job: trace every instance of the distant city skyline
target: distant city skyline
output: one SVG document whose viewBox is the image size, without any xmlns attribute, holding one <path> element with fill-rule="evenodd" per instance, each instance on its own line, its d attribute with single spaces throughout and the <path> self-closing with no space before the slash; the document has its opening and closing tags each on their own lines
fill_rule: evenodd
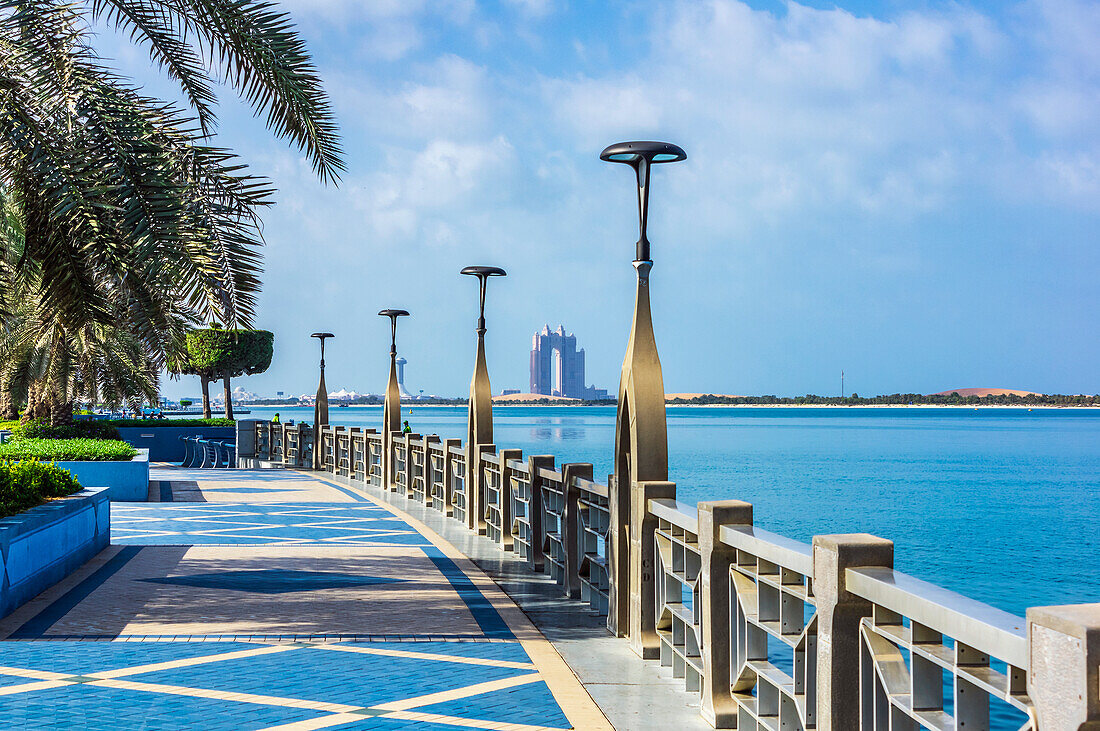
<svg viewBox="0 0 1100 731">
<path fill-rule="evenodd" d="M 240 381 L 256 393 L 311 393 L 318 373 L 312 331 L 331 330 L 327 375 L 333 385 L 379 392 L 388 371 L 388 323 L 372 314 L 387 306 L 410 310 L 397 339 L 413 385 L 441 395 L 465 394 L 473 365 L 476 291 L 457 271 L 468 264 L 500 265 L 509 271 L 488 295 L 488 362 L 495 393 L 527 383 L 529 335 L 547 321 L 566 322 L 585 344 L 587 380 L 614 389 L 627 339 L 633 297 L 636 208 L 629 171 L 596 159 L 604 145 L 626 139 L 662 139 L 684 146 L 689 159 L 654 178 L 651 218 L 653 319 L 668 391 L 748 394 L 837 394 L 842 368 L 847 392 L 886 393 L 984 386 L 1067 393 L 1100 391 L 1100 339 L 1093 336 L 1100 296 L 1100 94 L 1100 15 L 1096 3 L 1076 0 L 870 2 L 866 0 L 647 2 L 363 3 L 356 0 L 294 0 L 287 4 L 316 56 L 345 136 L 349 168 L 339 188 L 321 187 L 303 161 L 232 98 L 223 106 L 217 143 L 235 148 L 279 189 L 278 205 L 265 212 L 265 286 L 254 325 L 276 332 L 275 357 L 269 372 Z M 104 33 L 103 48 L 153 94 L 173 94 L 144 51 Z M 198 391 L 193 379 L 163 382 L 168 396 Z"/>
</svg>

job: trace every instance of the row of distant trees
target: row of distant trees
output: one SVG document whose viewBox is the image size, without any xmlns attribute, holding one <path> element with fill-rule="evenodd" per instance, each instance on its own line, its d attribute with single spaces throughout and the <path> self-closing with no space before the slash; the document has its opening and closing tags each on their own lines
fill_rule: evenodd
<svg viewBox="0 0 1100 731">
<path fill-rule="evenodd" d="M 956 392 L 943 395 L 897 394 L 860 397 L 856 392 L 847 397 L 820 396 L 812 394 L 793 397 L 781 397 L 773 395 L 755 396 L 733 396 L 703 395 L 689 399 L 677 398 L 668 403 L 675 405 L 829 405 L 843 406 L 854 405 L 960 405 L 989 406 L 993 405 L 1016 406 L 1100 406 L 1100 395 L 1031 394 L 1027 395 L 1007 394 L 993 394 L 986 396 L 964 396 Z"/>
<path fill-rule="evenodd" d="M 855 393 L 847 397 L 833 397 L 810 394 L 794 397 L 782 397 L 773 395 L 753 396 L 732 396 L 704 395 L 688 399 L 680 398 L 669 400 L 668 405 L 806 405 L 837 406 L 872 405 L 948 405 L 999 406 L 1100 406 L 1100 395 L 1078 395 L 1036 394 L 1023 396 L 1012 394 L 1000 394 L 985 396 L 965 396 L 953 392 L 945 395 L 897 394 L 862 397 Z M 543 398 L 526 401 L 511 401 L 508 405 L 601 406 L 616 405 L 616 399 L 594 400 L 560 401 Z M 413 403 L 429 405 L 460 405 L 468 403 L 466 398 L 427 398 Z M 262 406 L 293 406 L 298 404 L 297 399 L 259 399 L 249 403 Z M 384 402 L 381 396 L 364 396 L 346 402 L 355 405 L 376 405 Z"/>
</svg>

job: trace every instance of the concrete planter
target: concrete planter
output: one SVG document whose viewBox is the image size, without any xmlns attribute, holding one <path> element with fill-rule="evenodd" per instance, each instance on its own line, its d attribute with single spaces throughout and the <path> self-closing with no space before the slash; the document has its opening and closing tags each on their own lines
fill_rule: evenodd
<svg viewBox="0 0 1100 731">
<path fill-rule="evenodd" d="M 149 479 L 149 450 L 139 449 L 139 454 L 130 461 L 58 461 L 55 465 L 69 471 L 83 486 L 94 485 L 102 485 L 107 490 L 112 501 L 143 502 L 148 499 Z"/>
<path fill-rule="evenodd" d="M 236 427 L 232 426 L 177 427 L 169 426 L 152 426 L 148 427 L 119 427 L 120 438 L 136 448 L 149 450 L 149 460 L 156 462 L 182 462 L 184 455 L 184 446 L 180 436 L 200 436 L 206 439 L 223 440 L 233 440 L 236 436 Z"/>
<path fill-rule="evenodd" d="M 0 617 L 4 617 L 47 588 L 60 581 L 108 545 L 110 534 L 110 506 L 107 488 L 87 488 L 72 496 L 56 500 L 0 521 Z"/>
</svg>

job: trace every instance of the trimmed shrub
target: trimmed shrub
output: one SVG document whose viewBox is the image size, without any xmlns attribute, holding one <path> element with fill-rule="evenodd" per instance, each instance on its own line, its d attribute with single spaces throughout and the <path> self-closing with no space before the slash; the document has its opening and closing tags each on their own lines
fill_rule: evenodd
<svg viewBox="0 0 1100 731">
<path fill-rule="evenodd" d="M 127 443 L 117 440 L 91 439 L 47 439 L 19 438 L 0 445 L 0 460 L 86 461 L 126 461 L 137 455 L 137 451 Z"/>
<path fill-rule="evenodd" d="M 92 439 L 115 440 L 119 439 L 119 433 L 114 425 L 105 421 L 93 421 L 87 420 L 75 421 L 71 424 L 53 426 L 43 419 L 36 419 L 11 428 L 13 436 L 23 439 Z"/>
<path fill-rule="evenodd" d="M 217 427 L 234 426 L 236 421 L 232 419 L 220 418 L 200 419 L 177 419 L 170 418 L 166 419 L 124 419 L 106 420 L 98 423 L 106 424 L 112 427 L 135 427 L 146 428 L 169 427 L 197 427 L 212 426 Z"/>
<path fill-rule="evenodd" d="M 79 492 L 82 488 L 67 470 L 32 459 L 17 462 L 7 461 L 0 461 L 0 518 L 7 517 L 44 503 L 49 499 L 63 497 Z"/>
</svg>

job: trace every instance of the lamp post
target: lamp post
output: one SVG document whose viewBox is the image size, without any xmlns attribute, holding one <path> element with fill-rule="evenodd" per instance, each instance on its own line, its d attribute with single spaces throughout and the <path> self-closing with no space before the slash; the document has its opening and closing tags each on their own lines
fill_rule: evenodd
<svg viewBox="0 0 1100 731">
<path fill-rule="evenodd" d="M 633 265 L 637 274 L 635 307 L 629 340 L 621 372 L 617 406 L 614 475 L 611 500 L 611 539 L 608 543 L 611 584 L 608 628 L 617 635 L 630 634 L 632 647 L 645 657 L 653 650 L 641 646 L 642 614 L 654 611 L 651 601 L 647 603 L 641 584 L 645 560 L 641 553 L 653 550 L 651 545 L 631 545 L 632 524 L 641 524 L 646 494 L 641 483 L 652 482 L 666 483 L 668 476 L 667 436 L 663 378 L 652 326 L 649 289 L 649 274 L 653 265 L 647 233 L 651 165 L 686 160 L 684 149 L 669 143 L 642 141 L 612 144 L 603 150 L 599 158 L 605 161 L 631 165 L 636 175 L 640 231 Z"/>
<path fill-rule="evenodd" d="M 389 317 L 391 322 L 391 340 L 389 377 L 384 401 L 382 439 L 382 456 L 383 490 L 392 489 L 394 479 L 393 468 L 393 451 L 392 447 L 394 433 L 401 433 L 400 392 L 398 385 L 396 337 L 397 319 L 403 316 L 409 316 L 409 312 L 402 309 L 384 309 L 378 312 L 379 316 Z"/>
<path fill-rule="evenodd" d="M 311 338 L 318 338 L 320 345 L 320 375 L 318 389 L 315 400 L 314 428 L 313 433 L 313 455 L 312 462 L 314 470 L 320 470 L 323 462 L 323 456 L 321 452 L 321 435 L 322 427 L 328 425 L 329 421 L 327 388 L 325 382 L 325 362 L 324 358 L 325 340 L 334 337 L 333 333 L 323 332 L 316 332 L 311 334 Z"/>
<path fill-rule="evenodd" d="M 480 445 L 493 444 L 491 387 L 486 364 L 484 340 L 486 330 L 484 313 L 487 279 L 493 276 L 506 276 L 505 270 L 491 266 L 468 266 L 461 270 L 460 274 L 478 277 L 479 283 L 479 316 L 477 324 L 477 350 L 474 371 L 471 382 L 468 409 L 466 486 L 468 501 L 466 518 L 468 527 L 481 533 L 485 532 L 484 515 L 485 497 L 482 482 L 479 478 L 481 474 Z"/>
</svg>

